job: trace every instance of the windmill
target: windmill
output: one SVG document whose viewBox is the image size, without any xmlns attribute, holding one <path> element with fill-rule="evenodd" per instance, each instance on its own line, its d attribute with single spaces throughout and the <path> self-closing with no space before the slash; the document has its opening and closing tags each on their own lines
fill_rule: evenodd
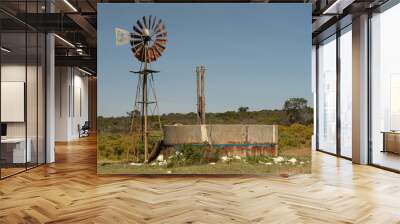
<svg viewBox="0 0 400 224">
<path fill-rule="evenodd" d="M 150 104 L 154 105 L 152 113 L 156 112 L 158 113 L 158 107 L 153 74 L 160 72 L 151 69 L 151 63 L 157 60 L 161 56 L 165 49 L 165 45 L 167 44 L 167 34 L 165 26 L 161 19 L 151 15 L 149 16 L 144 16 L 133 25 L 133 33 L 119 28 L 115 28 L 117 46 L 130 43 L 132 51 L 136 59 L 138 59 L 140 63 L 140 67 L 139 71 L 129 71 L 138 75 L 138 81 L 136 90 L 136 94 L 133 112 L 140 111 L 141 122 L 140 127 L 142 141 L 144 145 L 144 158 L 145 162 L 149 162 L 148 138 L 149 134 L 148 117 Z M 130 129 L 132 133 L 134 130 L 134 119 L 135 113 L 132 113 L 131 127 Z M 161 130 L 161 123 L 158 115 L 158 121 Z M 150 98 L 152 94 L 153 99 Z"/>
</svg>

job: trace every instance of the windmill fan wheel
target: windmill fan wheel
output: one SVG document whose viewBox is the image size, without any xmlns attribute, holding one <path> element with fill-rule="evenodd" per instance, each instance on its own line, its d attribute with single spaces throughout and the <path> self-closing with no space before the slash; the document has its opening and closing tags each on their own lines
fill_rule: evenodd
<svg viewBox="0 0 400 224">
<path fill-rule="evenodd" d="M 147 62 L 149 63 L 157 60 L 162 54 L 165 49 L 165 46 L 167 42 L 167 34 L 165 26 L 161 20 L 154 16 L 143 16 L 142 19 L 137 20 L 136 24 L 133 27 L 133 33 L 131 33 L 131 39 L 130 43 L 132 47 L 132 51 L 137 59 L 142 62 Z"/>
</svg>

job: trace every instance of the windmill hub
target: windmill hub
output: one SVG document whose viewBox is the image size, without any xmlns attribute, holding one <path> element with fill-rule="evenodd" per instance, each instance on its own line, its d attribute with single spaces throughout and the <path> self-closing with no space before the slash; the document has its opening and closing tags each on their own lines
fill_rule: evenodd
<svg viewBox="0 0 400 224">
<path fill-rule="evenodd" d="M 143 31 L 143 36 L 145 37 L 149 37 L 150 35 L 150 31 L 146 28 L 144 28 Z"/>
</svg>

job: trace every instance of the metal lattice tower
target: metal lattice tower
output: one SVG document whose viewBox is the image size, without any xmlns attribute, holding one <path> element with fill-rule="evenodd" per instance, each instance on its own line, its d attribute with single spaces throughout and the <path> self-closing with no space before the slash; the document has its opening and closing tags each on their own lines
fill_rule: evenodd
<svg viewBox="0 0 400 224">
<path fill-rule="evenodd" d="M 144 159 L 147 163 L 149 159 L 149 147 L 148 142 L 150 126 L 149 125 L 149 115 L 153 115 L 150 117 L 158 117 L 159 128 L 161 129 L 161 125 L 157 101 L 154 79 L 153 74 L 160 72 L 151 69 L 151 63 L 157 60 L 162 54 L 165 49 L 165 46 L 167 42 L 167 33 L 162 20 L 150 15 L 151 16 L 144 16 L 136 22 L 136 23 L 133 27 L 133 32 L 131 33 L 122 29 L 116 28 L 116 44 L 119 45 L 129 42 L 132 47 L 131 49 L 134 55 L 141 63 L 139 71 L 130 71 L 138 75 L 138 81 L 136 91 L 136 95 L 132 114 L 130 130 L 132 134 L 137 131 L 135 127 L 140 127 L 139 129 L 144 148 Z M 140 125 L 136 125 L 135 121 L 138 116 L 140 117 Z M 138 152 L 136 151 L 134 156 L 138 157 Z"/>
</svg>

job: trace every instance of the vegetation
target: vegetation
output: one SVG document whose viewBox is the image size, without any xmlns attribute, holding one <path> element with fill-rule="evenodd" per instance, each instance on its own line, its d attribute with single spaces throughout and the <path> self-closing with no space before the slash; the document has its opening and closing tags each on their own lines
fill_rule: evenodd
<svg viewBox="0 0 400 224">
<path fill-rule="evenodd" d="M 286 100 L 284 104 L 283 109 L 286 113 L 287 118 L 289 122 L 289 123 L 294 124 L 292 123 L 309 124 L 313 119 L 313 109 L 309 107 L 308 108 L 307 102 L 308 101 L 303 98 L 291 98 L 287 100 Z"/>
<path fill-rule="evenodd" d="M 132 135 L 130 131 L 132 116 L 140 117 L 140 111 L 128 112 L 127 116 L 115 117 L 98 117 L 99 130 L 98 135 L 98 171 L 104 173 L 163 173 L 167 171 L 173 173 L 247 173 L 280 172 L 285 169 L 294 172 L 302 172 L 309 170 L 311 138 L 313 131 L 313 110 L 307 106 L 307 101 L 303 99 L 293 98 L 285 102 L 282 110 L 271 110 L 249 111 L 249 107 L 241 107 L 236 111 L 229 111 L 221 113 L 208 113 L 205 118 L 208 124 L 274 124 L 279 125 L 279 163 L 273 162 L 278 158 L 269 156 L 238 158 L 226 158 L 222 161 L 218 150 L 208 146 L 184 145 L 175 148 L 175 151 L 171 152 L 168 157 L 148 164 L 135 164 L 143 159 L 143 146 L 138 135 Z M 153 116 L 149 117 L 149 126 L 154 130 L 159 130 L 158 119 L 165 125 L 178 124 L 197 124 L 197 115 L 193 113 L 168 113 L 159 117 Z M 149 138 L 151 147 L 162 138 L 161 132 L 153 132 Z M 138 127 L 138 122 L 133 125 Z M 298 162 L 289 162 L 294 160 Z"/>
<path fill-rule="evenodd" d="M 285 149 L 296 148 L 310 148 L 311 146 L 311 139 L 313 132 L 313 125 L 311 124 L 307 125 L 297 124 L 291 124 L 293 125 L 285 126 L 283 125 L 279 126 L 279 132 L 278 130 L 279 138 L 279 148 L 283 150 Z"/>
<path fill-rule="evenodd" d="M 239 114 L 240 112 L 244 113 L 242 112 L 248 112 L 249 108 L 250 107 L 239 107 L 238 110 Z"/>
<path fill-rule="evenodd" d="M 251 174 L 264 175 L 277 174 L 290 175 L 300 173 L 311 173 L 310 165 L 311 163 L 309 155 L 307 160 L 298 160 L 294 163 L 288 161 L 292 161 L 293 157 L 277 157 L 279 158 L 283 158 L 282 162 L 274 163 L 274 158 L 270 157 L 261 158 L 263 160 L 258 160 L 259 158 L 249 158 L 245 160 L 232 159 L 228 162 L 221 162 L 205 164 L 197 164 L 182 166 L 176 166 L 170 167 L 167 165 L 158 165 L 144 164 L 140 166 L 135 166 L 125 163 L 104 163 L 98 164 L 97 169 L 99 173 L 106 174 Z M 262 162 L 264 161 L 273 161 L 271 162 Z"/>
<path fill-rule="evenodd" d="M 266 124 L 270 125 L 273 124 L 285 126 L 289 126 L 293 124 L 301 124 L 307 126 L 313 125 L 313 109 L 308 107 L 301 109 L 297 112 L 302 114 L 301 118 L 297 119 L 293 119 L 293 112 L 285 109 L 279 110 L 271 110 L 249 111 L 246 109 L 240 109 L 238 112 L 234 111 L 230 111 L 219 113 L 206 113 L 206 120 L 208 124 Z M 125 133 L 129 132 L 131 123 L 131 117 L 132 111 L 127 116 L 115 117 L 106 117 L 98 116 L 98 122 L 99 132 L 106 133 Z M 161 123 L 166 125 L 177 124 L 181 124 L 185 125 L 197 123 L 197 117 L 196 113 L 193 112 L 189 113 L 176 113 L 162 114 L 160 117 Z M 149 116 L 149 126 L 153 129 L 159 129 L 158 124 L 158 117 L 154 116 Z"/>
</svg>

